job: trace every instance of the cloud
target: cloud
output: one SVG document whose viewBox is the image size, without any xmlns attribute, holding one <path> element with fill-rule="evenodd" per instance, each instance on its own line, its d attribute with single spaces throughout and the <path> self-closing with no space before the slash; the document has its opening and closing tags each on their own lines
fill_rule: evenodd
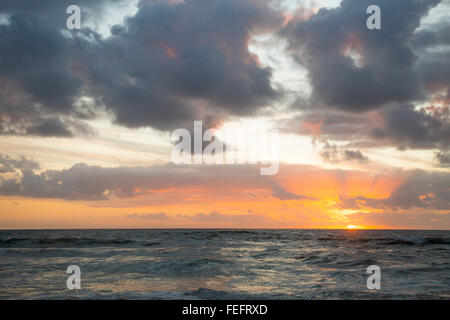
<svg viewBox="0 0 450 320">
<path fill-rule="evenodd" d="M 444 20 L 434 24 L 430 27 L 425 28 L 420 30 L 415 33 L 413 38 L 412 43 L 415 48 L 421 49 L 425 49 L 436 46 L 450 44 L 450 24 Z"/>
<path fill-rule="evenodd" d="M 185 126 L 194 120 L 207 119 L 211 122 L 216 122 L 230 114 L 241 115 L 249 115 L 273 101 L 279 94 L 271 84 L 271 69 L 260 66 L 256 56 L 248 51 L 248 43 L 251 36 L 272 28 L 281 23 L 281 15 L 269 9 L 265 2 L 241 1 L 211 1 L 191 0 L 173 4 L 161 1 L 140 3 L 139 10 L 134 17 L 127 19 L 124 26 L 113 27 L 113 36 L 90 46 L 85 50 L 81 50 L 80 63 L 86 66 L 86 75 L 92 85 L 91 91 L 102 100 L 106 107 L 114 112 L 117 122 L 128 127 L 150 126 L 164 130 Z M 82 57 L 86 51 L 88 56 Z"/>
<path fill-rule="evenodd" d="M 439 164 L 443 167 L 450 167 L 450 153 L 448 152 L 438 152 L 436 153 L 436 157 L 438 160 Z"/>
<path fill-rule="evenodd" d="M 330 144 L 329 142 L 325 142 L 325 144 L 320 153 L 321 157 L 326 161 L 332 163 L 336 163 L 348 161 L 352 161 L 354 160 L 363 163 L 368 161 L 368 157 L 363 155 L 360 150 L 354 150 L 346 149 L 340 146 Z"/>
<path fill-rule="evenodd" d="M 0 195 L 28 198 L 45 198 L 84 201 L 91 201 L 87 205 L 92 208 L 142 208 L 155 207 L 155 211 L 126 214 L 127 218 L 137 221 L 154 221 L 169 222 L 173 226 L 181 226 L 194 223 L 201 227 L 211 226 L 214 221 L 220 221 L 223 226 L 234 227 L 293 226 L 294 217 L 312 219 L 311 215 L 328 223 L 337 223 L 330 218 L 342 210 L 396 213 L 419 214 L 429 212 L 441 214 L 450 208 L 450 174 L 445 172 L 429 172 L 421 170 L 389 170 L 376 174 L 364 171 L 327 169 L 304 165 L 282 164 L 277 177 L 259 176 L 259 166 L 245 165 L 177 166 L 172 164 L 143 167 L 117 167 L 109 168 L 79 164 L 60 170 L 37 170 L 37 165 L 24 160 L 4 156 L 0 158 L 4 173 L 17 172 L 12 178 L 0 177 Z M 290 220 L 274 220 L 265 214 L 276 214 L 285 213 Z M 193 214 L 191 209 L 200 207 L 205 211 Z M 398 221 L 404 221 L 400 214 Z M 261 212 L 262 207 L 268 211 Z M 228 210 L 221 213 L 217 210 Z"/>
<path fill-rule="evenodd" d="M 391 209 L 393 210 L 419 208 L 437 210 L 448 210 L 450 207 L 450 173 L 434 172 L 428 172 L 420 170 L 415 170 L 410 172 L 408 178 L 401 184 L 386 198 L 371 198 L 363 196 L 349 197 L 340 197 L 340 207 L 344 209 L 360 209 L 364 208 L 381 209 Z"/>
<path fill-rule="evenodd" d="M 68 136 L 72 135 L 60 120 L 58 115 L 69 114 L 73 111 L 73 102 L 81 88 L 81 80 L 70 71 L 69 46 L 68 40 L 57 30 L 41 18 L 26 12 L 19 11 L 17 12 L 10 12 L 9 23 L 0 25 L 0 31 L 2 38 L 0 45 L 0 104 L 0 134 L 27 134 L 40 135 L 43 128 L 44 136 L 48 136 L 50 132 L 54 135 Z M 49 130 L 49 123 L 52 123 L 53 130 Z"/>
<path fill-rule="evenodd" d="M 163 130 L 192 126 L 193 120 L 203 120 L 208 127 L 214 127 L 232 115 L 244 116 L 257 114 L 283 94 L 283 90 L 272 82 L 273 70 L 262 65 L 256 55 L 248 50 L 252 36 L 276 32 L 284 22 L 283 12 L 272 9 L 268 1 L 234 0 L 203 1 L 187 0 L 182 2 L 160 1 L 140 1 L 135 15 L 125 19 L 123 24 L 111 27 L 111 37 L 104 38 L 95 30 L 88 27 L 103 19 L 110 7 L 118 9 L 125 4 L 121 0 L 77 1 L 82 9 L 83 20 L 88 22 L 81 31 L 68 32 L 65 28 L 65 9 L 71 1 L 40 1 L 38 5 L 22 0 L 0 4 L 0 12 L 8 16 L 8 23 L 1 23 L 0 64 L 0 134 L 70 137 L 96 133 L 85 121 L 108 111 L 119 124 L 132 128 L 149 126 Z M 448 121 L 412 108 L 409 102 L 428 98 L 430 94 L 435 101 L 449 101 L 449 84 L 448 49 L 448 24 L 445 20 L 418 30 L 419 22 L 439 0 L 382 1 L 382 30 L 370 31 L 365 28 L 366 8 L 370 1 L 344 0 L 338 8 L 307 12 L 299 10 L 278 34 L 289 41 L 289 46 L 299 63 L 307 69 L 313 92 L 307 108 L 301 120 L 304 125 L 313 117 L 322 117 L 321 111 L 333 113 L 327 117 L 327 128 L 322 127 L 322 133 L 350 141 L 357 136 L 402 148 L 447 148 Z M 370 132 L 364 125 L 371 121 L 364 112 L 376 109 L 386 126 Z M 401 116 L 408 117 L 408 127 L 396 126 Z M 297 130 L 296 118 L 289 123 L 292 132 Z M 357 151 L 349 150 L 348 157 L 357 156 Z"/>
<path fill-rule="evenodd" d="M 450 41 L 450 24 L 447 19 L 438 22 L 429 27 L 423 29 L 415 33 L 412 43 L 419 58 L 418 63 L 418 69 L 421 75 L 424 84 L 428 92 L 436 99 L 438 99 L 448 105 L 450 101 L 450 65 L 448 62 L 450 59 L 450 53 L 449 49 Z"/>
<path fill-rule="evenodd" d="M 390 228 L 422 229 L 443 230 L 450 219 L 450 213 L 418 212 L 407 212 L 370 213 L 364 212 L 358 212 L 351 215 L 352 221 L 357 221 L 363 225 L 378 226 L 382 226 Z"/>
<path fill-rule="evenodd" d="M 63 35 L 61 31 L 62 25 L 54 24 L 47 11 L 52 2 L 41 2 L 35 12 L 29 8 L 37 8 L 22 1 L 18 1 L 8 4 L 3 3 L 0 8 L 0 12 L 8 15 L 8 23 L 0 24 L 0 33 L 2 37 L 0 48 L 0 134 L 11 135 L 61 136 L 66 137 L 93 131 L 87 125 L 78 120 L 83 113 L 76 103 L 82 92 L 83 80 L 74 72 L 75 68 L 71 55 L 72 47 L 71 39 Z M 52 11 L 56 16 L 66 19 L 65 10 L 58 14 Z M 80 124 L 73 127 L 73 123 Z"/>
<path fill-rule="evenodd" d="M 447 149 L 450 145 L 450 119 L 448 113 L 448 107 L 443 108 L 444 113 L 431 113 L 424 109 L 420 110 L 416 110 L 413 105 L 398 105 L 383 109 L 379 113 L 383 122 L 382 126 L 377 126 L 372 130 L 372 134 L 376 139 L 387 140 L 395 143 L 399 148 L 426 149 L 436 148 Z"/>
<path fill-rule="evenodd" d="M 8 23 L 0 24 L 1 39 L 0 48 L 0 134 L 51 136 L 67 137 L 84 133 L 68 123 L 94 117 L 104 110 L 111 112 L 117 123 L 132 128 L 149 126 L 163 130 L 184 127 L 197 119 L 216 124 L 230 115 L 252 115 L 279 97 L 282 92 L 272 84 L 272 70 L 261 65 L 257 56 L 249 51 L 248 45 L 252 36 L 271 31 L 282 23 L 283 17 L 280 12 L 270 9 L 266 1 L 236 0 L 221 0 L 215 1 L 187 0 L 182 2 L 158 1 L 140 1 L 135 15 L 126 19 L 123 24 L 112 26 L 110 37 L 104 38 L 86 25 L 79 31 L 68 32 L 65 25 L 67 2 L 41 1 L 38 6 L 19 1 L 0 5 L 0 12 L 8 16 Z M 104 0 L 100 1 L 79 1 L 83 19 L 93 22 L 97 18 L 100 22 L 109 5 L 119 9 L 122 1 Z M 91 102 L 81 107 L 80 101 L 87 96 Z"/>
<path fill-rule="evenodd" d="M 52 137 L 50 136 L 71 137 L 73 133 L 69 130 L 67 128 L 61 120 L 56 118 L 57 119 L 48 119 L 39 124 L 32 127 L 27 130 L 27 133 L 36 135 L 41 136 L 47 136 Z"/>
<path fill-rule="evenodd" d="M 276 185 L 271 189 L 273 189 L 272 196 L 273 196 L 281 200 L 294 200 L 313 199 L 311 198 L 303 195 L 299 195 L 295 193 L 289 191 L 285 189 L 281 186 L 280 185 Z"/>
<path fill-rule="evenodd" d="M 440 0 L 420 0 L 378 1 L 377 3 L 382 9 L 382 29 L 374 31 L 364 27 L 367 17 L 366 8 L 374 2 L 369 0 L 343 0 L 339 7 L 330 9 L 322 8 L 307 19 L 293 19 L 281 30 L 280 35 L 289 41 L 289 48 L 299 63 L 307 69 L 312 87 L 311 106 L 356 112 L 362 112 L 378 108 L 391 103 L 405 103 L 415 100 L 424 100 L 426 96 L 416 64 L 417 58 L 411 44 L 415 30 L 419 27 L 421 18 L 427 15 L 430 9 L 438 4 Z"/>
<path fill-rule="evenodd" d="M 282 165 L 276 178 L 260 175 L 258 165 L 244 165 L 178 166 L 171 164 L 146 167 L 122 167 L 108 168 L 78 164 L 67 169 L 38 171 L 38 164 L 26 158 L 14 159 L 7 156 L 0 156 L 0 164 L 3 172 L 18 172 L 17 176 L 10 178 L 0 178 L 0 195 L 71 200 L 112 202 L 127 199 L 128 206 L 134 201 L 148 205 L 150 201 L 153 205 L 169 203 L 179 203 L 192 202 L 194 198 L 201 202 L 220 201 L 254 201 L 293 200 L 319 202 L 323 195 L 322 190 L 335 190 L 336 196 L 340 195 L 337 207 L 343 209 L 360 209 L 365 207 L 375 209 L 402 209 L 417 208 L 435 210 L 447 210 L 450 206 L 450 174 L 442 172 L 429 172 L 421 170 L 396 170 L 374 176 L 366 172 L 341 170 L 328 170 L 310 166 L 294 165 Z M 388 191 L 390 196 L 374 197 L 373 194 L 384 194 Z M 148 219 L 159 215 L 139 215 Z"/>
<path fill-rule="evenodd" d="M 401 150 L 406 149 L 434 149 L 447 150 L 450 146 L 450 110 L 448 106 L 438 108 L 433 106 L 418 109 L 411 104 L 393 104 L 368 113 L 356 114 L 347 112 L 331 111 L 306 111 L 302 115 L 290 120 L 284 125 L 289 128 L 285 131 L 306 135 L 311 135 L 315 140 L 336 141 L 346 142 L 350 145 L 368 148 L 372 147 L 393 146 Z M 330 145 L 325 147 L 322 153 L 325 159 L 330 158 L 338 152 Z"/>
<path fill-rule="evenodd" d="M 205 226 L 216 224 L 221 224 L 228 227 L 251 228 L 266 227 L 280 227 L 289 225 L 289 221 L 282 221 L 273 219 L 265 215 L 261 214 L 254 213 L 242 214 L 227 214 L 221 213 L 217 211 L 213 211 L 209 213 L 199 213 L 192 215 L 177 215 L 177 219 L 182 219 L 186 221 L 193 222 L 203 226 L 207 225 Z"/>
<path fill-rule="evenodd" d="M 216 226 L 238 228 L 248 228 L 277 227 L 288 226 L 289 222 L 280 220 L 274 219 L 265 215 L 251 212 L 244 214 L 227 214 L 216 211 L 212 211 L 208 213 L 182 214 L 174 214 L 170 215 L 164 212 L 157 213 L 137 214 L 128 214 L 126 218 L 135 219 L 140 219 L 145 220 L 170 222 L 170 226 L 175 227 L 183 227 L 187 222 L 190 226 L 203 227 L 207 227 Z"/>
<path fill-rule="evenodd" d="M 353 160 L 357 160 L 359 162 L 366 162 L 368 161 L 368 157 L 363 155 L 359 150 L 350 150 L 346 149 L 342 152 L 344 152 L 344 159 L 347 161 Z"/>
<path fill-rule="evenodd" d="M 444 153 L 450 147 L 450 122 L 449 111 L 450 83 L 448 21 L 442 20 L 419 29 L 421 21 L 440 0 L 395 1 L 380 1 L 376 4 L 382 8 L 382 30 L 369 30 L 364 26 L 368 16 L 365 10 L 372 1 L 344 0 L 337 8 L 323 8 L 314 13 L 292 18 L 278 34 L 289 42 L 289 51 L 298 63 L 307 70 L 312 90 L 310 99 L 301 99 L 292 107 L 302 110 L 302 114 L 284 122 L 287 131 L 313 136 L 314 140 L 327 141 L 320 155 L 327 161 L 336 162 L 359 158 L 364 161 L 361 151 L 348 149 L 393 146 L 399 149 L 434 149 Z M 333 145 L 333 140 L 348 143 L 340 148 Z M 422 108 L 424 100 L 428 106 Z"/>
<path fill-rule="evenodd" d="M 67 169 L 38 171 L 33 168 L 25 167 L 21 168 L 16 165 L 17 169 L 21 169 L 19 175 L 13 178 L 0 180 L 0 195 L 12 195 L 36 198 L 52 198 L 69 200 L 102 201 L 114 198 L 130 198 L 148 195 L 158 191 L 177 190 L 173 196 L 182 201 L 184 197 L 189 197 L 182 192 L 191 189 L 211 191 L 204 196 L 211 196 L 215 194 L 220 197 L 251 198 L 247 191 L 256 190 L 263 193 L 264 198 L 271 195 L 281 200 L 298 200 L 309 199 L 304 196 L 295 194 L 281 187 L 272 177 L 260 175 L 260 169 L 258 165 L 244 165 L 178 166 L 170 163 L 166 165 L 158 165 L 147 167 L 126 167 L 106 168 L 98 166 L 90 166 L 86 164 L 77 164 Z M 9 164 L 13 160 L 5 158 Z"/>
<path fill-rule="evenodd" d="M 158 213 L 154 213 L 136 214 L 127 214 L 128 219 L 129 218 L 138 219 L 160 220 L 163 220 L 170 219 L 170 218 L 166 213 L 162 212 Z"/>
<path fill-rule="evenodd" d="M 12 158 L 7 155 L 3 154 L 0 154 L 0 173 L 11 173 L 22 170 L 35 170 L 40 168 L 39 164 L 36 162 L 23 156 L 18 159 L 16 159 Z"/>
</svg>

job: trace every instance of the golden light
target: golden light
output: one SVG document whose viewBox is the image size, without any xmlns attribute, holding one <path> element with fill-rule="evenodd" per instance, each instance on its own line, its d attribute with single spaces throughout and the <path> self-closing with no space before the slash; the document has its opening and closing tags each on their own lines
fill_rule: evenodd
<svg viewBox="0 0 450 320">
<path fill-rule="evenodd" d="M 359 227 L 355 225 L 347 225 L 347 229 L 359 229 Z"/>
</svg>

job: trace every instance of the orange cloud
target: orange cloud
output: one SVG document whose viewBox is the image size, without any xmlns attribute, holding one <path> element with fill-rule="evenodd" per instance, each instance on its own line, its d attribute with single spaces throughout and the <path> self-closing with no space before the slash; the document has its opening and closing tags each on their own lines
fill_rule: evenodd
<svg viewBox="0 0 450 320">
<path fill-rule="evenodd" d="M 439 215 L 439 206 L 445 207 L 445 190 L 440 190 L 439 180 L 432 191 L 426 186 L 433 183 L 433 177 L 422 172 L 394 170 L 377 174 L 352 170 L 327 170 L 312 166 L 296 165 L 281 165 L 279 174 L 272 177 L 260 176 L 256 167 L 243 165 L 239 166 L 221 166 L 167 167 L 161 166 L 154 168 L 107 168 L 79 166 L 72 171 L 64 171 L 60 178 L 57 171 L 52 171 L 52 177 L 60 179 L 54 194 L 30 190 L 23 194 L 13 195 L 12 182 L 8 182 L 7 187 L 0 185 L 0 192 L 4 194 L 0 199 L 0 223 L 3 228 L 44 228 L 71 227 L 75 228 L 134 227 L 265 227 L 307 228 L 328 227 L 345 227 L 350 224 L 365 227 L 389 227 L 379 215 L 389 211 L 397 214 L 390 216 L 393 225 L 404 226 L 412 221 L 411 215 L 401 215 L 403 208 L 418 215 L 425 211 L 436 213 L 431 219 L 437 219 L 444 226 L 450 228 L 449 221 L 445 222 L 446 216 Z M 89 183 L 92 191 L 103 197 L 92 195 L 84 199 L 83 192 L 77 197 L 75 193 Z M 54 182 L 41 180 L 39 185 L 41 190 L 47 182 L 51 186 Z M 63 199 L 45 199 L 53 196 Z M 63 180 L 68 177 L 72 185 Z M 151 213 L 165 213 L 156 216 Z M 9 196 L 5 195 L 5 189 L 9 192 Z M 421 220 L 425 227 L 427 221 Z M 407 186 L 414 185 L 415 189 Z"/>
<path fill-rule="evenodd" d="M 177 56 L 173 48 L 168 45 L 167 43 L 163 42 L 160 44 L 161 46 L 169 57 L 172 59 L 176 59 L 177 57 Z"/>
</svg>

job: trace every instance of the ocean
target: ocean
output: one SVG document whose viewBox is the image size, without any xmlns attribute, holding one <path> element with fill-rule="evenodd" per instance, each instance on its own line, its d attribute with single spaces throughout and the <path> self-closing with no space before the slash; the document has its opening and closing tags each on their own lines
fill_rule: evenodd
<svg viewBox="0 0 450 320">
<path fill-rule="evenodd" d="M 119 230 L 64 230 L 0 231 L 0 299 L 363 299 L 450 299 L 450 231 L 368 230 L 240 230 L 141 229 L 136 230 L 123 229 Z M 81 290 L 69 290 L 66 285 L 67 278 L 72 275 L 65 272 L 70 265 L 77 265 L 81 271 Z M 369 275 L 366 268 L 371 265 L 379 266 L 381 273 L 381 288 L 369 290 L 365 284 Z"/>
</svg>

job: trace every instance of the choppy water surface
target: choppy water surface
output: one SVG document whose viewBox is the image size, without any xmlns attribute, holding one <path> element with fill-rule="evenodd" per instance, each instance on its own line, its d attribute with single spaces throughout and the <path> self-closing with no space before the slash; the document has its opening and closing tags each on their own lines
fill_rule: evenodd
<svg viewBox="0 0 450 320">
<path fill-rule="evenodd" d="M 46 230 L 30 231 L 0 231 L 0 299 L 284 299 L 450 299 L 450 231 L 331 230 Z M 381 290 L 367 290 L 366 285 L 366 267 L 374 264 L 381 267 Z M 81 268 L 81 290 L 68 290 L 66 286 L 67 267 L 74 264 Z"/>
</svg>

